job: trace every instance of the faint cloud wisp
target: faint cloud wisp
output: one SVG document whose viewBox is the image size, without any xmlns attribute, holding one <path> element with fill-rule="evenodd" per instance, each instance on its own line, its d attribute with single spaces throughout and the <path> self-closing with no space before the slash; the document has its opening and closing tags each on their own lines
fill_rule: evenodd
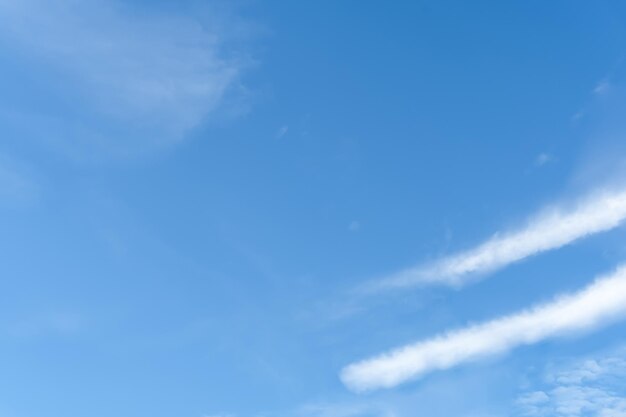
<svg viewBox="0 0 626 417">
<path fill-rule="evenodd" d="M 230 47 L 239 23 L 233 20 L 225 24 L 214 14 L 205 22 L 186 16 L 160 13 L 154 7 L 148 10 L 116 1 L 86 1 L 64 0 L 53 3 L 41 0 L 10 1 L 0 0 L 0 41 L 36 62 L 42 71 L 57 72 L 68 78 L 61 92 L 63 102 L 74 103 L 61 114 L 53 108 L 33 112 L 31 117 L 50 120 L 48 127 L 60 124 L 54 132 L 47 131 L 44 136 L 60 136 L 64 146 L 89 146 L 113 152 L 130 152 L 150 146 L 164 145 L 180 140 L 186 132 L 195 127 L 222 105 L 228 92 L 238 88 L 241 72 L 251 62 L 245 55 Z M 27 115 L 32 109 L 22 109 Z"/>
<path fill-rule="evenodd" d="M 38 199 L 40 192 L 39 186 L 28 169 L 14 160 L 0 154 L 0 205 L 7 207 L 20 206 L 32 203 Z"/>
</svg>

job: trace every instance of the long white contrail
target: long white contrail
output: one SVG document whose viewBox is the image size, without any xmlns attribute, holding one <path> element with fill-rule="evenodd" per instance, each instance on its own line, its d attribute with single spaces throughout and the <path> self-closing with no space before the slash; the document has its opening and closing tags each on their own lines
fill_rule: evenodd
<svg viewBox="0 0 626 417">
<path fill-rule="evenodd" d="M 616 228 L 626 219 L 626 190 L 617 192 L 605 192 L 586 199 L 572 209 L 553 208 L 533 217 L 524 228 L 520 230 L 499 234 L 474 248 L 442 259 L 430 265 L 422 265 L 404 270 L 376 282 L 367 287 L 371 289 L 398 288 L 420 285 L 437 284 L 460 286 L 479 275 L 501 268 L 509 264 L 539 253 L 564 246 L 587 236 Z"/>
<path fill-rule="evenodd" d="M 558 298 L 549 303 L 515 314 L 441 335 L 437 337 L 400 348 L 370 359 L 352 364 L 342 370 L 341 379 L 351 390 L 360 391 L 391 387 L 433 371 L 447 369 L 464 362 L 472 361 L 486 356 L 506 352 L 520 345 L 527 345 L 570 332 L 593 329 L 612 320 L 620 317 L 626 313 L 626 265 L 623 265 L 612 274 L 601 278 L 580 292 Z"/>
</svg>

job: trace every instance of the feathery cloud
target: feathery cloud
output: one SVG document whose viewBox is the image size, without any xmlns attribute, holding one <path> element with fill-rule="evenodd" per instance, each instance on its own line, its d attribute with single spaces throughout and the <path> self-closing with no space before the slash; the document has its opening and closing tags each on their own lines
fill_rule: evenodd
<svg viewBox="0 0 626 417">
<path fill-rule="evenodd" d="M 575 331 L 590 330 L 626 313 L 626 264 L 610 275 L 599 279 L 585 289 L 575 294 L 560 297 L 549 303 L 515 314 L 441 335 L 437 337 L 400 348 L 374 358 L 352 364 L 342 370 L 341 379 L 351 390 L 360 391 L 381 388 L 389 388 L 433 371 L 447 369 L 468 361 L 473 361 L 487 356 L 506 352 L 518 346 L 533 344 L 549 338 Z"/>
<path fill-rule="evenodd" d="M 482 274 L 502 268 L 507 265 L 537 254 L 562 247 L 584 237 L 616 228 L 626 219 L 626 191 L 599 193 L 581 202 L 572 209 L 552 208 L 531 219 L 523 229 L 510 232 L 500 233 L 476 247 L 442 259 L 430 265 L 420 265 L 397 273 L 369 285 L 368 289 L 381 289 L 411 287 L 419 285 L 438 284 L 453 286 L 460 286 Z"/>
<path fill-rule="evenodd" d="M 27 57 L 26 65 L 38 65 L 38 71 L 63 78 L 63 87 L 55 90 L 64 110 L 63 115 L 53 108 L 20 110 L 39 120 L 49 119 L 60 125 L 58 136 L 67 137 L 62 145 L 85 140 L 106 148 L 126 148 L 175 142 L 220 106 L 227 92 L 238 84 L 239 76 L 246 64 L 246 59 L 230 50 L 231 32 L 238 31 L 236 22 L 220 22 L 216 16 L 209 21 L 203 21 L 184 15 L 166 14 L 116 1 L 90 0 L 86 1 L 64 0 L 52 3 L 44 0 L 0 0 L 0 41 L 6 48 L 18 51 L 19 56 Z"/>
</svg>

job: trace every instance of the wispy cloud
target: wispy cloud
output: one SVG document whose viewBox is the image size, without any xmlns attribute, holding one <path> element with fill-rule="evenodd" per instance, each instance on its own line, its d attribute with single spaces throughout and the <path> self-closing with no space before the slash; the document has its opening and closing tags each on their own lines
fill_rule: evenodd
<svg viewBox="0 0 626 417">
<path fill-rule="evenodd" d="M 611 84 L 609 80 L 606 79 L 601 81 L 594 87 L 593 92 L 594 94 L 599 95 L 606 94 L 611 88 Z"/>
<path fill-rule="evenodd" d="M 9 337 L 14 340 L 29 340 L 36 339 L 48 336 L 67 336 L 76 334 L 84 327 L 84 317 L 75 313 L 59 311 L 54 311 L 14 320 L 6 320 L 0 323 L 0 335 Z"/>
<path fill-rule="evenodd" d="M 65 122 L 74 125 L 80 118 L 80 136 L 91 136 L 90 140 L 104 142 L 105 146 L 127 146 L 129 142 L 155 143 L 179 140 L 185 132 L 194 127 L 221 105 L 227 92 L 238 85 L 239 77 L 248 60 L 228 49 L 237 22 L 221 22 L 215 15 L 203 21 L 183 15 L 166 14 L 139 6 L 132 7 L 124 2 L 96 0 L 83 1 L 65 0 L 52 3 L 44 0 L 0 0 L 0 42 L 28 57 L 42 70 L 67 77 L 59 94 L 64 103 L 76 102 L 64 110 L 73 112 Z M 50 109 L 46 117 L 67 117 Z"/>
<path fill-rule="evenodd" d="M 474 248 L 447 257 L 428 265 L 420 265 L 404 270 L 378 281 L 368 284 L 367 289 L 401 288 L 419 285 L 438 284 L 453 286 L 460 286 L 482 274 L 488 273 L 531 256 L 567 245 L 587 236 L 617 228 L 626 218 L 626 191 L 618 191 L 598 193 L 580 202 L 572 208 L 552 207 L 531 218 L 525 227 L 511 232 L 498 233 L 490 239 Z"/>
<path fill-rule="evenodd" d="M 350 388 L 356 391 L 391 387 L 433 371 L 447 369 L 462 363 L 479 359 L 486 356 L 506 352 L 518 346 L 536 343 L 545 339 L 574 331 L 590 330 L 626 313 L 626 266 L 622 266 L 612 274 L 599 279 L 581 292 L 558 298 L 551 302 L 519 313 L 455 331 L 424 341 L 397 349 L 374 358 L 352 364 L 342 370 L 341 379 Z"/>
<path fill-rule="evenodd" d="M 39 195 L 39 187 L 33 176 L 25 166 L 14 159 L 0 154 L 0 205 L 5 206 L 10 206 L 21 205 L 31 203 L 36 200 Z"/>
<path fill-rule="evenodd" d="M 535 165 L 539 167 L 543 166 L 547 164 L 553 160 L 553 156 L 545 152 L 541 152 L 535 159 Z"/>
<path fill-rule="evenodd" d="M 622 382 L 626 376 L 626 360 L 620 356 L 602 358 L 597 360 L 587 360 L 567 370 L 552 373 L 548 375 L 548 386 L 539 390 L 525 392 L 516 399 L 517 411 L 516 415 L 531 417 L 626 417 L 626 393 Z"/>
<path fill-rule="evenodd" d="M 288 133 L 289 128 L 287 125 L 283 125 L 285 126 L 280 127 L 277 132 L 275 136 L 278 140 L 279 139 L 283 137 Z"/>
</svg>

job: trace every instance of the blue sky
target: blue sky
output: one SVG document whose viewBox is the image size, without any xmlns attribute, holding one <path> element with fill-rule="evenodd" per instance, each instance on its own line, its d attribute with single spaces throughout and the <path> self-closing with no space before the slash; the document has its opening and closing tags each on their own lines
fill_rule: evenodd
<svg viewBox="0 0 626 417">
<path fill-rule="evenodd" d="M 171 417 L 410 417 L 626 416 L 626 278 L 623 222 L 626 218 L 626 67 L 626 7 L 618 1 L 479 1 L 352 2 L 61 0 L 52 5 L 44 0 L 0 1 L 0 311 L 0 417 L 134 416 Z"/>
</svg>

